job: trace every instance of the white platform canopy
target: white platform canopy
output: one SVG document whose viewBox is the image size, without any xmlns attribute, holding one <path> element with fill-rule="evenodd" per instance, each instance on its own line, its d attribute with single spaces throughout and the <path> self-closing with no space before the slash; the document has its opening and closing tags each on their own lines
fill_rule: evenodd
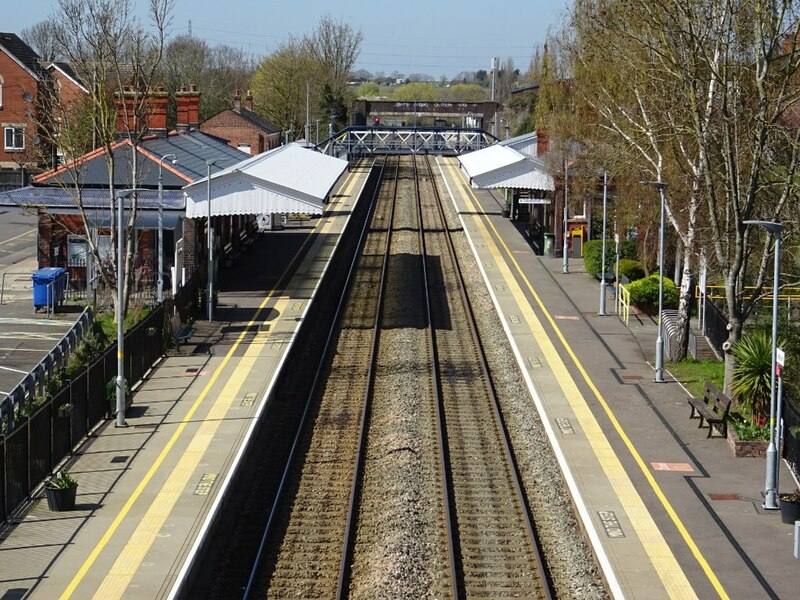
<svg viewBox="0 0 800 600">
<path fill-rule="evenodd" d="M 555 189 L 554 179 L 548 172 L 544 163 L 541 159 L 527 156 L 512 148 L 497 144 L 480 150 L 459 156 L 462 169 L 467 173 L 472 187 L 480 189 L 505 188 L 551 191 Z"/>
<path fill-rule="evenodd" d="M 327 196 L 349 165 L 347 161 L 325 155 L 297 144 L 289 144 L 245 160 L 217 171 L 212 167 L 210 186 L 212 216 L 229 215 L 252 215 L 276 213 L 287 213 L 322 214 Z M 207 192 L 208 178 L 202 178 L 182 188 L 186 197 L 186 217 L 191 218 L 208 217 Z"/>
</svg>

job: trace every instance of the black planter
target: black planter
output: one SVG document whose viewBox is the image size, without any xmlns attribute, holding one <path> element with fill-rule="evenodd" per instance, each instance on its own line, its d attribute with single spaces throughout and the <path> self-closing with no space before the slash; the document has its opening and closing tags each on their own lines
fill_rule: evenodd
<svg viewBox="0 0 800 600">
<path fill-rule="evenodd" d="M 57 512 L 74 510 L 75 506 L 77 488 L 77 484 L 67 488 L 63 488 L 45 487 L 46 496 L 49 510 Z"/>
<path fill-rule="evenodd" d="M 800 502 L 792 501 L 786 501 L 779 498 L 779 502 L 781 517 L 783 523 L 793 524 L 796 521 L 800 521 Z"/>
</svg>

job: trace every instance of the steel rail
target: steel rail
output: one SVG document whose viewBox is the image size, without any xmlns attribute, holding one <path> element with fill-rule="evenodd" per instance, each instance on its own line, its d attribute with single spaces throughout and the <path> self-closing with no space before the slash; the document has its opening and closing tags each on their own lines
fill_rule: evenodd
<svg viewBox="0 0 800 600">
<path fill-rule="evenodd" d="M 370 409 L 373 392 L 383 309 L 383 302 L 388 270 L 391 244 L 393 235 L 394 219 L 398 188 L 399 158 L 395 173 L 391 207 L 387 227 L 387 233 L 381 272 L 376 309 L 373 324 L 373 332 L 366 386 L 359 425 L 359 434 L 351 487 L 339 573 L 336 598 L 340 600 L 348 596 L 350 577 L 349 563 L 355 541 L 358 504 L 358 491 L 360 476 L 366 452 L 366 443 Z"/>
<path fill-rule="evenodd" d="M 325 367 L 327 358 L 339 324 L 352 278 L 357 268 L 360 253 L 358 249 L 354 254 L 347 273 L 345 282 L 326 340 L 305 404 L 277 490 L 274 500 L 270 508 L 270 513 L 262 534 L 258 550 L 252 564 L 248 581 L 241 598 L 247 600 L 253 591 L 253 587 L 261 570 L 267 542 L 272 532 L 290 473 L 294 462 L 297 449 L 306 425 L 306 421 L 314 398 L 317 393 Z M 369 231 L 371 218 L 376 206 L 380 186 L 377 184 L 370 201 L 370 206 L 360 233 L 357 248 L 362 248 Z M 386 163 L 386 158 L 380 167 L 378 182 L 382 179 Z"/>
<path fill-rule="evenodd" d="M 436 185 L 429 157 L 425 156 L 429 179 L 432 185 L 435 203 L 442 221 L 448 252 L 456 273 L 460 297 L 467 315 L 470 334 L 479 353 L 481 370 L 486 382 L 492 410 L 507 464 L 511 467 L 509 470 L 519 505 L 523 508 L 522 513 L 534 561 L 534 566 L 539 574 L 543 595 L 548 600 L 552 598 L 552 587 L 542 557 L 531 515 L 531 511 L 523 490 L 518 467 L 512 451 L 507 430 L 500 409 L 493 380 L 490 374 L 486 354 L 478 332 L 475 313 L 467 293 L 462 270 L 457 259 L 452 238 L 452 233 L 448 227 L 440 194 Z"/>
<path fill-rule="evenodd" d="M 417 156 L 413 157 L 417 215 L 419 227 L 418 232 L 422 273 L 425 313 L 429 345 L 431 356 L 431 370 L 434 386 L 434 400 L 439 450 L 439 463 L 442 476 L 442 499 L 445 515 L 445 524 L 447 535 L 447 546 L 451 584 L 453 592 L 453 597 L 458 597 L 458 571 L 456 563 L 457 554 L 455 550 L 453 517 L 451 500 L 448 483 L 451 477 L 447 455 L 447 443 L 444 424 L 442 387 L 441 382 L 441 371 L 439 361 L 439 354 L 433 327 L 431 292 L 431 285 L 427 265 L 427 248 L 425 238 L 421 196 L 417 163 Z"/>
</svg>

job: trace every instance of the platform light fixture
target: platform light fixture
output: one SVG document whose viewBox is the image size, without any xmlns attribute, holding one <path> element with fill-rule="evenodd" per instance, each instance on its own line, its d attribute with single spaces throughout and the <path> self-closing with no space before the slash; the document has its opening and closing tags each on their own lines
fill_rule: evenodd
<svg viewBox="0 0 800 600">
<path fill-rule="evenodd" d="M 163 155 L 159 161 L 158 182 L 158 268 L 157 291 L 157 299 L 159 303 L 163 302 L 164 277 L 163 260 L 163 177 L 162 173 L 163 163 L 164 159 L 170 159 L 173 165 L 177 163 L 177 156 L 173 153 Z"/>
<path fill-rule="evenodd" d="M 658 331 L 656 343 L 655 370 L 654 382 L 659 383 L 665 383 L 663 374 L 664 366 L 663 317 L 662 319 L 664 290 L 663 286 L 664 272 L 664 238 L 665 216 L 666 192 L 667 184 L 660 181 L 642 181 L 641 183 L 655 187 L 659 191 L 660 199 L 660 216 L 659 239 L 659 281 L 658 304 Z"/>
<path fill-rule="evenodd" d="M 124 199 L 144 190 L 133 188 L 119 191 L 115 193 L 117 204 L 117 215 L 118 219 L 117 226 L 117 344 L 117 374 L 115 382 L 116 394 L 116 427 L 127 427 L 125 416 L 126 393 L 124 367 L 124 315 L 123 308 L 124 292 L 123 227 Z"/>
<path fill-rule="evenodd" d="M 211 167 L 227 160 L 219 158 L 217 159 L 211 159 L 206 161 L 207 169 L 207 196 L 208 208 L 207 235 L 208 277 L 207 275 L 208 284 L 207 297 L 206 301 L 207 305 L 207 319 L 210 323 L 213 319 L 213 238 L 212 234 L 211 187 Z"/>
<path fill-rule="evenodd" d="M 774 510 L 779 509 L 777 483 L 779 460 L 775 435 L 778 424 L 776 420 L 777 404 L 776 391 L 777 341 L 779 279 L 780 281 L 780 253 L 783 224 L 769 221 L 747 220 L 742 223 L 748 226 L 752 225 L 761 226 L 774 236 L 775 243 L 774 252 L 774 270 L 772 320 L 772 348 L 771 371 L 770 406 L 770 434 L 769 443 L 766 453 L 765 500 L 763 509 Z"/>
</svg>

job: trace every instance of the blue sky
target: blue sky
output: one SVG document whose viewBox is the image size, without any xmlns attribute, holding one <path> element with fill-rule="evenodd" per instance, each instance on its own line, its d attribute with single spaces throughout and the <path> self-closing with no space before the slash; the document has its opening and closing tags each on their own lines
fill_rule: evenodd
<svg viewBox="0 0 800 600">
<path fill-rule="evenodd" d="M 405 74 L 424 73 L 437 78 L 443 75 L 451 77 L 461 71 L 489 70 L 491 57 L 513 58 L 515 66 L 525 72 L 536 45 L 541 45 L 549 28 L 557 29 L 570 0 L 505 0 L 496 4 L 469 0 L 408 0 L 390 3 L 380 1 L 348 0 L 335 3 L 318 0 L 174 0 L 172 35 L 187 34 L 190 20 L 193 35 L 214 44 L 225 44 L 241 48 L 257 56 L 267 55 L 290 36 L 298 37 L 313 30 L 323 15 L 328 14 L 362 32 L 364 39 L 356 67 L 389 75 L 395 71 Z M 59 6 L 57 0 L 4 0 L 2 31 L 17 32 L 46 18 Z M 137 6 L 147 6 L 147 0 L 133 0 Z"/>
</svg>

